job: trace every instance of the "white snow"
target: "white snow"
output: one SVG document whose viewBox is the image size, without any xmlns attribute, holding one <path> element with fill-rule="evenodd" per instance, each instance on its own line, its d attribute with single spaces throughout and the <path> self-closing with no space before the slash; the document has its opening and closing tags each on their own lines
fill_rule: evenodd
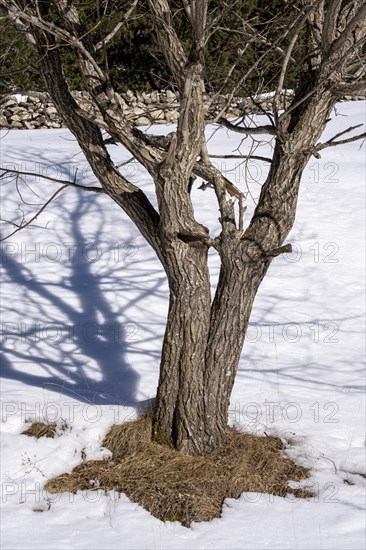
<svg viewBox="0 0 366 550">
<path fill-rule="evenodd" d="M 68 471 L 81 462 L 82 457 L 98 459 L 109 453 L 100 444 L 111 423 L 133 419 L 155 394 L 168 297 L 166 277 L 153 253 L 120 209 L 106 196 L 66 189 L 32 226 L 2 243 L 2 483 L 2 547 L 8 549 L 265 549 L 312 549 L 333 550 L 365 548 L 365 505 L 364 366 L 365 148 L 358 142 L 323 151 L 321 160 L 312 159 L 303 176 L 296 223 L 287 241 L 294 244 L 293 254 L 276 258 L 258 293 L 231 401 L 230 422 L 253 432 L 276 434 L 292 444 L 287 452 L 299 463 L 313 467 L 312 478 L 307 482 L 317 494 L 307 501 L 245 493 L 238 501 L 226 500 L 222 517 L 209 523 L 194 523 L 189 530 L 178 523 L 163 523 L 123 495 L 90 492 L 49 496 L 41 487 L 49 477 Z M 0 142 L 1 167 L 12 167 L 67 179 L 76 176 L 79 183 L 94 185 L 93 176 L 69 131 L 68 130 L 2 131 Z M 28 188 L 19 180 L 18 187 L 28 205 L 24 205 L 15 190 L 15 181 L 7 179 L 2 191 L 2 218 L 18 223 L 57 188 L 46 180 L 27 178 Z M 340 103 L 322 139 L 365 121 L 365 102 Z M 219 232 L 218 213 L 213 192 L 193 190 L 198 219 L 209 226 L 213 236 Z M 30 419 L 45 419 L 69 425 L 53 439 L 36 439 L 21 435 Z M 261 162 L 250 163 L 247 221 L 268 168 Z M 210 151 L 217 154 L 232 153 L 242 140 L 220 129 L 209 142 Z M 147 174 L 135 163 L 123 167 L 124 173 L 153 199 L 153 186 Z M 234 160 L 217 160 L 229 179 L 242 188 L 245 167 Z M 111 145 L 110 152 L 119 163 L 130 157 L 122 148 Z M 214 286 L 218 270 L 217 255 L 209 254 Z M 269 155 L 269 148 L 264 145 L 256 154 Z M 155 132 L 170 132 L 171 128 L 159 126 Z M 249 148 L 245 140 L 240 149 L 244 154 Z M 14 229 L 5 224 L 3 235 Z"/>
<path fill-rule="evenodd" d="M 22 102 L 26 102 L 28 98 L 28 96 L 26 95 L 18 94 L 14 94 L 15 97 L 18 103 Z"/>
</svg>

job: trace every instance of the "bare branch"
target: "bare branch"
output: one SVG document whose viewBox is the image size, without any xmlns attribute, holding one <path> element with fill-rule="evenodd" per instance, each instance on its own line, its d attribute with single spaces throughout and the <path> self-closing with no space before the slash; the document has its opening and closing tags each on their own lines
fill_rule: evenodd
<svg viewBox="0 0 366 550">
<path fill-rule="evenodd" d="M 135 157 L 131 157 L 125 161 L 121 162 L 122 163 L 117 164 L 117 168 L 120 168 L 127 165 L 136 160 Z"/>
<path fill-rule="evenodd" d="M 196 162 L 192 169 L 193 175 L 200 177 L 211 185 L 213 185 L 214 180 L 219 181 L 221 186 L 232 196 L 239 199 L 243 194 L 234 184 L 221 174 L 221 172 L 210 163 L 208 161 L 209 156 L 204 153 L 203 150 L 202 161 L 200 162 Z M 141 136 L 146 142 L 160 148 L 165 151 L 168 151 L 170 142 L 169 137 L 165 136 L 159 136 L 144 134 Z M 205 149 L 205 144 L 202 149 Z"/>
<path fill-rule="evenodd" d="M 272 135 L 276 135 L 276 130 L 274 126 L 268 125 L 261 126 L 255 127 L 248 127 L 240 126 L 233 124 L 225 118 L 221 117 L 219 120 L 220 123 L 228 129 L 238 133 L 249 135 L 267 134 Z"/>
<path fill-rule="evenodd" d="M 85 119 L 107 130 L 113 137 L 117 137 L 120 142 L 128 149 L 151 174 L 153 174 L 157 165 L 163 159 L 158 157 L 157 152 L 148 147 L 143 147 L 138 133 L 132 124 L 127 118 L 124 113 L 124 103 L 120 95 L 114 91 L 108 78 L 101 70 L 96 71 L 94 64 L 89 62 L 89 57 L 84 55 L 85 47 L 77 49 L 78 54 L 80 70 L 88 89 L 98 108 L 103 119 L 101 122 L 99 117 L 81 112 L 80 114 Z M 72 36 L 77 36 L 80 29 L 84 30 L 81 23 L 78 13 L 74 5 L 66 0 L 54 0 L 61 16 L 68 31 Z"/>
<path fill-rule="evenodd" d="M 334 0 L 328 4 L 327 16 L 324 20 L 323 26 L 322 41 L 323 47 L 325 50 L 329 48 L 335 37 L 336 32 L 337 28 L 337 21 L 340 9 L 342 4 L 342 0 Z"/>
<path fill-rule="evenodd" d="M 346 83 L 338 85 L 335 89 L 335 93 L 338 98 L 342 98 L 345 95 L 357 96 L 361 95 L 366 96 L 366 80 L 361 80 L 359 81 L 350 83 Z"/>
<path fill-rule="evenodd" d="M 185 83 L 183 91 L 180 108 L 180 113 L 177 128 L 177 141 L 176 145 L 178 153 L 175 158 L 183 168 L 183 163 L 190 173 L 202 148 L 204 137 L 204 128 L 205 124 L 203 98 L 204 86 L 202 72 L 203 66 L 199 63 L 190 63 L 186 71 Z"/>
<path fill-rule="evenodd" d="M 99 41 L 95 47 L 95 51 L 97 51 L 106 46 L 109 42 L 113 40 L 113 39 L 121 28 L 131 15 L 135 9 L 139 1 L 140 0 L 133 0 L 132 4 L 125 14 L 124 14 L 122 19 L 108 35 L 100 41 Z"/>
<path fill-rule="evenodd" d="M 236 198 L 240 199 L 244 196 L 242 192 L 216 168 L 212 164 L 208 164 L 200 162 L 197 162 L 193 168 L 194 174 L 210 183 L 212 186 L 219 184 L 222 189 L 226 191 L 232 196 Z"/>
<path fill-rule="evenodd" d="M 68 180 L 63 180 L 55 178 L 34 172 L 22 171 L 7 169 L 0 168 L 2 172 L 0 178 L 4 177 L 8 174 L 13 174 L 19 176 L 24 176 L 39 177 L 46 180 L 61 184 L 64 186 L 67 186 L 76 188 L 91 192 L 100 193 L 105 193 L 104 189 L 100 187 L 84 186 Z"/>
<path fill-rule="evenodd" d="M 252 160 L 250 159 L 271 163 L 272 159 L 268 157 L 266 157 L 255 155 L 236 155 L 232 154 L 222 155 L 211 154 L 210 153 L 209 158 L 228 159 L 245 159 Z"/>
<path fill-rule="evenodd" d="M 18 228 L 5 237 L 1 239 L 0 238 L 0 242 L 2 242 L 6 240 L 18 232 L 24 229 L 30 225 L 47 207 L 63 190 L 67 188 L 68 185 L 65 185 L 60 188 L 47 200 L 33 217 L 28 221 L 24 224 L 17 227 Z M 14 222 L 13 225 L 15 225 Z"/>
<path fill-rule="evenodd" d="M 364 125 L 359 123 L 359 125 L 353 126 L 337 134 L 330 139 L 326 142 L 317 144 L 314 148 L 315 151 L 320 151 L 326 148 L 333 147 L 333 146 L 342 145 L 356 141 L 366 138 L 366 132 L 341 140 L 337 140 L 337 138 Z"/>
<path fill-rule="evenodd" d="M 282 254 L 289 253 L 293 252 L 292 251 L 292 246 L 289 242 L 288 244 L 282 246 L 271 250 L 267 252 L 264 252 L 261 254 L 265 257 L 276 257 Z"/>
<path fill-rule="evenodd" d="M 357 11 L 347 25 L 345 29 L 343 29 L 338 38 L 334 40 L 330 47 L 329 56 L 337 55 L 337 52 L 341 51 L 343 47 L 349 39 L 350 36 L 355 30 L 358 27 L 365 29 L 366 4 L 357 0 L 354 2 L 354 6 Z"/>
<path fill-rule="evenodd" d="M 281 96 L 284 86 L 284 82 L 287 71 L 288 65 L 290 61 L 292 52 L 298 40 L 299 34 L 307 19 L 309 14 L 313 8 L 313 5 L 304 10 L 304 15 L 299 19 L 298 23 L 295 28 L 295 31 L 286 52 L 282 65 L 281 72 L 279 78 L 277 88 L 273 100 L 274 113 L 276 117 L 279 107 L 279 100 Z"/>
<path fill-rule="evenodd" d="M 208 0 L 191 0 L 192 22 L 193 36 L 193 40 L 191 56 L 197 60 L 204 61 L 202 56 L 204 47 L 206 42 L 207 24 L 207 20 Z"/>
<path fill-rule="evenodd" d="M 268 57 L 268 50 L 266 49 L 259 57 L 255 62 L 251 64 L 237 83 L 233 88 L 229 95 L 225 105 L 215 119 L 214 122 L 217 122 L 224 114 L 227 108 L 231 103 L 237 91 L 241 88 L 252 73 L 256 70 L 263 65 L 264 60 Z M 304 11 L 302 9 L 301 11 L 294 20 L 284 32 L 273 42 L 271 49 L 276 49 L 281 44 L 283 40 L 293 29 L 297 27 L 299 20 L 302 20 Z M 256 31 L 253 28 L 253 34 L 255 35 Z"/>
<path fill-rule="evenodd" d="M 250 32 L 237 29 L 235 29 L 218 26 L 213 31 L 222 31 L 227 32 L 231 34 L 234 33 L 242 36 L 246 43 L 247 44 L 255 42 L 268 46 L 283 55 L 285 55 L 284 49 L 261 34 L 258 30 L 253 28 L 248 22 L 244 22 L 244 26 L 250 30 Z M 290 61 L 294 63 L 295 59 L 291 56 Z"/>
<path fill-rule="evenodd" d="M 192 23 L 193 19 L 191 5 L 190 0 L 182 0 L 185 11 L 187 16 L 191 23 Z"/>
<path fill-rule="evenodd" d="M 330 142 L 332 142 L 343 135 L 363 126 L 363 124 L 357 124 L 359 125 L 352 126 L 338 133 L 331 138 L 327 143 Z"/>
<path fill-rule="evenodd" d="M 51 34 L 60 43 L 71 45 L 82 53 L 82 54 L 93 67 L 99 79 L 104 79 L 103 73 L 91 54 L 84 46 L 81 40 L 64 29 L 59 27 L 52 22 L 44 20 L 40 15 L 34 16 L 25 11 L 18 8 L 12 2 L 12 6 L 9 9 L 13 19 L 16 21 L 22 21 Z"/>
<path fill-rule="evenodd" d="M 172 24 L 172 14 L 167 0 L 148 0 L 149 7 L 154 20 L 157 32 L 157 37 L 161 47 L 161 51 L 163 52 L 170 69 L 175 79 L 177 84 L 180 88 L 182 90 L 184 86 L 184 68 L 188 61 L 180 41 Z"/>
</svg>

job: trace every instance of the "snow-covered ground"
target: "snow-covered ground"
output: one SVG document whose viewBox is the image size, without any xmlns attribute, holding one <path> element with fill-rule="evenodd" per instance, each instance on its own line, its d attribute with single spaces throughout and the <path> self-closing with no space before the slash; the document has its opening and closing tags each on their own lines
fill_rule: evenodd
<svg viewBox="0 0 366 550">
<path fill-rule="evenodd" d="M 312 159 L 304 173 L 296 224 L 288 240 L 294 247 L 292 254 L 276 258 L 258 294 L 231 401 L 230 421 L 248 430 L 277 434 L 292 443 L 289 453 L 297 461 L 314 469 L 309 483 L 317 495 L 307 501 L 244 493 L 238 501 L 227 500 L 220 519 L 186 528 L 177 523 L 162 523 L 123 495 L 89 492 L 48 496 L 42 488 L 47 478 L 70 470 L 85 458 L 100 458 L 106 454 L 99 446 L 110 424 L 133 418 L 155 393 L 168 296 L 165 275 L 153 253 L 120 209 L 106 196 L 67 188 L 32 225 L 2 243 L 2 499 L 2 548 L 7 549 L 299 549 L 364 549 L 365 505 L 364 366 L 365 148 L 359 142 L 323 151 L 321 160 Z M 0 143 L 1 165 L 68 179 L 92 186 L 94 179 L 68 130 L 2 131 Z M 15 181 L 6 181 L 2 193 L 2 218 L 18 222 L 58 188 L 51 182 L 27 178 L 28 189 L 20 180 L 17 187 L 28 205 L 23 204 L 15 189 Z M 365 120 L 365 102 L 341 104 L 326 131 L 325 138 Z M 219 228 L 217 207 L 211 191 L 193 191 L 199 217 L 216 235 Z M 54 439 L 35 439 L 21 434 L 30 419 L 45 419 L 68 424 Z M 248 216 L 266 172 L 265 164 L 251 162 L 249 168 Z M 241 140 L 220 129 L 209 142 L 211 153 L 231 153 Z M 147 174 L 132 163 L 122 169 L 153 198 L 153 188 Z M 245 168 L 234 160 L 216 161 L 239 187 Z M 113 157 L 121 162 L 129 157 L 121 147 L 110 146 Z M 212 251 L 210 263 L 214 284 L 218 268 L 217 256 Z M 172 131 L 166 127 L 157 127 L 156 132 Z M 3 236 L 12 229 L 4 226 Z M 258 154 L 267 154 L 264 146 Z"/>
</svg>

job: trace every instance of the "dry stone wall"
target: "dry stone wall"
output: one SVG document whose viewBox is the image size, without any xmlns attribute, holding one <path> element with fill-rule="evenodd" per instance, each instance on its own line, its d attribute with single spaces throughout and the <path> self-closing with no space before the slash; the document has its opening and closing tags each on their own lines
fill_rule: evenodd
<svg viewBox="0 0 366 550">
<path fill-rule="evenodd" d="M 60 117 L 49 96 L 45 93 L 31 92 L 23 96 L 10 95 L 0 98 L 0 129 L 26 129 L 49 128 L 59 128 L 64 126 Z M 164 92 L 154 91 L 150 93 L 142 93 L 129 91 L 121 95 L 124 103 L 124 111 L 128 119 L 136 125 L 148 125 L 154 123 L 174 123 L 178 120 L 179 98 L 178 93 L 168 90 Z M 264 94 L 254 101 L 250 98 L 233 97 L 229 108 L 226 112 L 228 117 L 240 117 L 245 113 L 249 114 L 260 113 L 272 110 L 272 99 L 271 94 Z M 85 92 L 72 92 L 76 100 L 82 108 L 93 113 L 95 108 L 89 95 Z M 228 96 L 223 95 L 216 98 L 214 105 L 207 106 L 208 118 L 214 118 L 228 101 Z M 291 99 L 292 95 L 291 91 L 287 91 L 283 100 L 287 107 Z M 357 98 L 345 97 L 344 100 L 359 99 L 364 99 L 364 97 Z"/>
<path fill-rule="evenodd" d="M 31 92 L 23 96 L 7 95 L 0 100 L 0 128 L 17 129 L 58 128 L 63 127 L 63 122 L 48 95 L 44 93 Z M 124 111 L 128 118 L 136 125 L 146 125 L 154 123 L 175 123 L 178 118 L 179 96 L 171 90 L 163 92 L 142 93 L 129 91 L 121 95 L 124 102 Z M 249 98 L 233 98 L 228 113 L 230 117 L 239 117 L 245 112 L 253 113 L 271 109 L 271 97 L 262 97 L 260 107 Z M 84 109 L 94 112 L 93 103 L 86 92 L 72 92 L 76 100 Z M 227 102 L 229 96 L 219 96 L 208 112 L 208 116 L 213 118 Z"/>
</svg>

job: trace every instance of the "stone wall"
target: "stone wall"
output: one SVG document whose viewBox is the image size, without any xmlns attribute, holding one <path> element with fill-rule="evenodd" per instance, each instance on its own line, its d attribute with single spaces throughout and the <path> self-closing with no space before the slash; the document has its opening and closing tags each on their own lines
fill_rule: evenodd
<svg viewBox="0 0 366 550">
<path fill-rule="evenodd" d="M 30 92 L 23 96 L 8 95 L 0 99 L 0 128 L 17 129 L 59 128 L 64 125 L 47 93 Z M 142 93 L 129 91 L 123 94 L 124 111 L 128 118 L 136 125 L 148 125 L 154 123 L 174 123 L 178 120 L 179 95 L 168 89 L 166 92 L 160 92 Z M 245 113 L 249 114 L 260 113 L 264 111 L 271 111 L 272 105 L 272 97 L 268 94 L 263 94 L 255 102 L 250 98 L 233 98 L 230 107 L 227 112 L 228 117 L 240 117 Z M 89 95 L 85 92 L 72 92 L 77 102 L 86 110 L 93 112 L 95 109 Z M 208 117 L 213 119 L 227 102 L 229 96 L 220 96 L 215 100 L 215 104 L 208 109 Z M 287 91 L 285 101 L 288 106 L 292 96 L 291 91 Z M 359 99 L 364 99 L 363 97 L 357 98 L 345 97 L 344 100 Z"/>
<path fill-rule="evenodd" d="M 64 125 L 48 95 L 44 93 L 29 92 L 26 96 L 18 96 L 12 95 L 3 97 L 0 101 L 0 128 L 17 129 L 59 128 Z M 153 123 L 174 123 L 178 120 L 179 95 L 169 90 L 165 92 L 142 93 L 129 91 L 123 94 L 124 108 L 127 118 L 137 125 L 147 125 Z M 249 98 L 233 98 L 228 115 L 232 117 L 239 117 L 245 112 L 253 113 L 258 112 L 262 109 L 271 110 L 271 98 L 263 96 L 261 100 L 261 109 Z M 93 104 L 86 92 L 72 92 L 76 100 L 84 109 L 93 112 Z M 227 101 L 227 96 L 221 96 L 215 101 L 215 106 L 210 108 L 208 116 L 213 118 Z"/>
</svg>

